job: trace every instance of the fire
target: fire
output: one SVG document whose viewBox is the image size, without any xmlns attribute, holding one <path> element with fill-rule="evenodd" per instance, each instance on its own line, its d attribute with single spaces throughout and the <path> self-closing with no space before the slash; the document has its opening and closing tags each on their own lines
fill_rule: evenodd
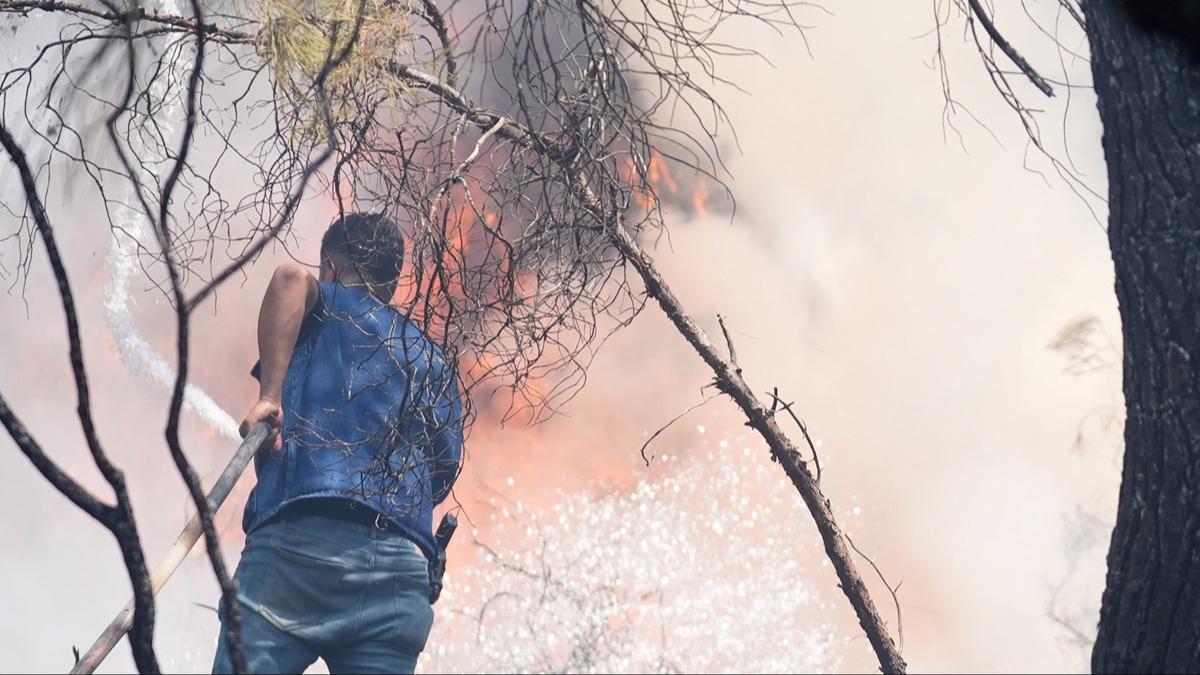
<svg viewBox="0 0 1200 675">
<path fill-rule="evenodd" d="M 451 207 L 450 213 L 446 215 L 442 234 L 421 243 L 421 251 L 415 253 L 420 259 L 409 261 L 391 302 L 424 328 L 436 340 L 447 333 L 451 307 L 465 305 L 466 291 L 463 281 L 463 270 L 470 267 L 476 247 L 477 217 L 469 205 L 462 203 Z"/>
<path fill-rule="evenodd" d="M 701 215 L 707 213 L 711 196 L 706 177 L 697 171 L 695 178 L 690 180 L 690 191 L 680 185 L 680 179 L 672 172 L 667 159 L 658 151 L 652 149 L 645 174 L 645 186 L 640 185 L 641 182 L 632 159 L 625 159 L 625 175 L 633 187 L 632 202 L 639 210 L 648 211 L 660 206 L 665 202 L 683 207 L 688 214 Z"/>
<path fill-rule="evenodd" d="M 647 179 L 653 186 L 665 188 L 668 193 L 673 194 L 677 194 L 679 190 L 678 185 L 671 175 L 661 154 L 656 151 L 652 151 L 647 174 Z"/>
<path fill-rule="evenodd" d="M 692 205 L 694 212 L 698 215 L 706 215 L 710 196 L 707 181 L 702 175 L 697 182 L 695 191 L 692 196 Z"/>
</svg>

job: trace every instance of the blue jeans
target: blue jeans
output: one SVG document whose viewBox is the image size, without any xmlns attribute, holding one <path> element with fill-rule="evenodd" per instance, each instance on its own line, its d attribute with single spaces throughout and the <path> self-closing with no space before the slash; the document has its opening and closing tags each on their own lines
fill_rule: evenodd
<svg viewBox="0 0 1200 675">
<path fill-rule="evenodd" d="M 314 515 L 265 524 L 250 534 L 235 574 L 242 620 L 241 636 L 250 673 L 301 673 L 318 658 L 323 658 L 332 673 L 412 673 L 432 627 L 433 613 L 430 605 L 427 561 L 417 547 L 403 535 L 344 520 Z M 233 665 L 224 630 L 226 615 L 221 611 L 222 628 L 212 672 L 233 673 Z"/>
</svg>

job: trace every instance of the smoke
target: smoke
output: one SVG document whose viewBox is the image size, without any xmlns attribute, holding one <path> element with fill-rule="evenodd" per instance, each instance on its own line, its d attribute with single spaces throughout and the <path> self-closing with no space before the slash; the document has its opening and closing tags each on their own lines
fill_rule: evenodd
<svg viewBox="0 0 1200 675">
<path fill-rule="evenodd" d="M 759 392 L 778 386 L 821 442 L 822 485 L 855 541 L 901 589 L 906 659 L 920 671 L 1057 671 L 1081 668 L 1080 653 L 1049 612 L 1093 621 L 1118 470 L 1103 452 L 1071 452 L 1081 426 L 1097 408 L 1120 407 L 1119 374 L 1109 370 L 1075 376 L 1047 345 L 1072 318 L 1088 314 L 1118 335 L 1111 265 L 1103 231 L 1082 203 L 1026 145 L 968 47 L 947 41 L 953 92 L 1001 141 L 960 113 L 961 138 L 944 128 L 942 90 L 930 63 L 932 16 L 902 3 L 839 4 L 806 35 L 810 48 L 767 32 L 725 37 L 757 45 L 773 62 L 727 61 L 722 74 L 747 93 L 723 90 L 739 139 L 723 137 L 738 202 L 737 216 L 673 214 L 655 255 L 680 298 L 715 337 L 717 312 L 726 315 L 745 375 Z M 821 556 L 814 528 L 760 445 L 742 441 L 742 419 L 723 398 L 700 407 L 653 441 L 648 469 L 637 452 L 654 430 L 708 395 L 709 374 L 654 307 L 603 347 L 585 388 L 560 417 L 538 427 L 500 427 L 485 415 L 476 423 L 457 496 L 467 520 L 451 550 L 451 578 L 427 659 L 439 669 L 481 664 L 482 648 L 513 637 L 497 631 L 481 644 L 461 610 L 479 608 L 481 588 L 527 590 L 474 548 L 470 532 L 506 559 L 525 562 L 535 542 L 599 558 L 610 552 L 628 602 L 686 646 L 718 638 L 759 645 L 762 621 L 777 615 L 789 621 L 779 640 L 794 639 L 775 665 L 873 671 L 870 651 Z M 158 434 L 166 396 L 127 372 L 161 373 L 163 345 L 170 345 L 170 312 L 138 289 L 137 270 L 104 228 L 93 224 L 65 242 L 79 288 L 101 433 L 116 461 L 128 470 L 150 557 L 155 558 L 183 522 L 187 502 Z M 127 587 L 110 538 L 49 489 L 11 447 L 4 453 L 0 571 L 15 582 L 0 586 L 0 605 L 26 608 L 1 624 L 6 670 L 62 670 L 70 663 L 69 644 L 86 645 L 125 600 Z M 48 447 L 91 487 L 100 489 L 75 429 L 58 305 L 40 267 L 25 293 L 0 300 L 9 327 L 0 338 L 0 385 Z M 266 258 L 242 288 L 231 287 L 195 325 L 196 383 L 211 392 L 215 407 L 239 412 L 252 388 L 245 373 L 254 355 L 253 322 L 229 318 L 253 316 L 272 258 Z M 205 562 L 194 557 L 161 595 L 158 644 L 166 668 L 197 671 L 207 669 L 215 636 L 215 588 Z M 1065 88 L 1066 139 L 1048 122 L 1046 133 L 1066 144 L 1089 185 L 1104 185 L 1098 126 L 1091 95 Z M 737 539 L 704 527 L 706 513 L 736 514 L 769 505 L 755 524 L 783 543 L 753 572 L 745 570 Z M 194 423 L 185 429 L 185 446 L 204 472 L 220 465 L 232 449 Z M 1058 62 L 1035 29 L 1008 33 L 1036 64 Z M 299 246 L 313 248 L 326 216 L 305 211 L 296 222 Z M 225 548 L 231 560 L 238 550 L 236 501 L 217 517 L 230 533 Z M 1086 546 L 1073 537 L 1080 507 L 1100 520 Z M 725 661 L 687 661 L 688 667 L 745 670 L 759 663 L 727 657 Z M 551 524 L 535 537 L 513 524 L 517 501 L 524 518 Z M 87 203 L 59 204 L 59 216 L 86 224 Z M 620 522 L 644 537 L 617 541 L 602 530 Z M 880 581 L 869 578 L 883 616 L 896 621 Z M 736 595 L 740 584 L 776 603 L 759 608 Z M 534 620 L 566 616 L 585 626 L 591 615 L 558 609 Z M 128 651 L 120 646 L 106 669 L 129 669 Z M 635 591 L 665 590 L 653 612 Z M 623 640 L 630 649 L 657 649 L 659 635 L 648 641 Z M 696 622 L 682 610 L 698 606 L 716 623 Z M 741 471 L 736 504 L 719 509 Z M 534 661 L 524 652 L 505 657 L 514 668 Z M 668 484 L 680 484 L 683 497 L 660 497 Z M 604 661 L 605 666 L 647 665 L 640 659 Z M 1015 12 L 995 17 L 1006 28 L 1019 18 Z M 1072 74 L 1086 73 L 1086 63 L 1067 61 Z M 662 584 L 652 578 L 667 568 L 676 576 Z M 577 511 L 562 525 L 553 520 L 570 507 Z M 1070 597 L 1054 593 L 1066 577 Z"/>
</svg>

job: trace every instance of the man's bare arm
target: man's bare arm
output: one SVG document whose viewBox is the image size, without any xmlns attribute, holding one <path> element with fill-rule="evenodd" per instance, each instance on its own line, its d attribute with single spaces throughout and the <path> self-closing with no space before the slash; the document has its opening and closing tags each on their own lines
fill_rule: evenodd
<svg viewBox="0 0 1200 675">
<path fill-rule="evenodd" d="M 276 269 L 265 293 L 258 320 L 258 341 L 260 357 L 260 387 L 259 400 L 251 407 L 240 427 L 243 437 L 254 424 L 264 420 L 278 428 L 282 421 L 280 403 L 284 378 L 291 359 L 303 320 L 316 304 L 319 290 L 316 278 L 302 267 L 292 264 L 283 264 Z"/>
</svg>

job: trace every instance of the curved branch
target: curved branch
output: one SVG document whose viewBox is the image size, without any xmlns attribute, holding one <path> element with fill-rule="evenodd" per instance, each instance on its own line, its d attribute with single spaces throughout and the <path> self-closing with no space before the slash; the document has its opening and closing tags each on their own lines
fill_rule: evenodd
<svg viewBox="0 0 1200 675">
<path fill-rule="evenodd" d="M 116 508 L 104 503 L 94 496 L 49 458 L 24 425 L 8 405 L 4 397 L 0 393 L 0 421 L 21 451 L 42 475 L 61 493 L 80 509 L 102 524 L 110 523 L 116 515 Z"/>
<path fill-rule="evenodd" d="M 446 64 L 446 81 L 452 87 L 458 87 L 458 70 L 457 61 L 453 53 L 452 44 L 443 14 L 437 4 L 435 0 L 422 0 L 426 20 L 437 35 L 442 47 L 443 57 Z"/>
</svg>

